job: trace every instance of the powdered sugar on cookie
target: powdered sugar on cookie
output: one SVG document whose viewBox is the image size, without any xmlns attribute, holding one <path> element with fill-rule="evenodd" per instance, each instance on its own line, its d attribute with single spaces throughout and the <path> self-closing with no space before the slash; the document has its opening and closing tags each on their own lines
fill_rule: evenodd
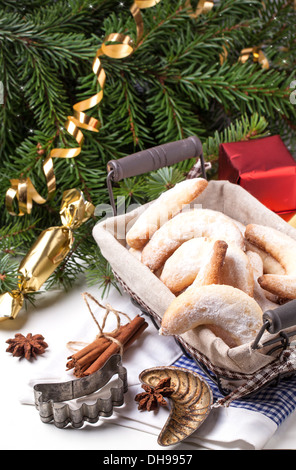
<svg viewBox="0 0 296 470">
<path fill-rule="evenodd" d="M 255 300 L 240 290 L 231 286 L 219 285 L 210 285 L 199 287 L 191 287 L 179 296 L 175 298 L 163 316 L 161 327 L 160 334 L 165 335 L 178 335 L 202 325 L 216 325 L 221 328 L 230 335 L 232 341 L 235 341 L 237 346 L 243 344 L 251 342 L 255 337 L 262 325 L 262 318 L 263 312 Z"/>
<path fill-rule="evenodd" d="M 179 246 L 186 241 L 193 238 L 205 237 L 215 240 L 222 240 L 226 242 L 235 244 L 244 250 L 245 246 L 243 237 L 239 229 L 222 213 L 207 209 L 193 209 L 186 212 L 179 214 L 158 229 L 143 250 L 142 255 L 142 262 L 153 271 L 162 266 L 165 262 Z"/>
<path fill-rule="evenodd" d="M 127 242 L 130 247 L 138 249 L 143 247 L 156 231 L 160 227 L 177 214 L 187 205 L 195 199 L 204 191 L 208 184 L 206 180 L 202 178 L 196 178 L 183 181 L 177 184 L 171 189 L 161 194 L 161 196 L 150 205 L 140 216 L 128 232 L 126 238 Z"/>
</svg>

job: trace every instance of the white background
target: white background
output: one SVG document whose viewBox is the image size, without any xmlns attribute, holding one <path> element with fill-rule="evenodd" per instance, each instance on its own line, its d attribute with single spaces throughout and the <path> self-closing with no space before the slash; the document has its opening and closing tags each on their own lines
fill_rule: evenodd
<svg viewBox="0 0 296 470">
<path fill-rule="evenodd" d="M 63 429 L 56 428 L 53 424 L 45 424 L 41 422 L 38 412 L 34 406 L 20 404 L 20 397 L 30 378 L 35 376 L 37 370 L 45 369 L 54 354 L 58 351 L 65 351 L 65 364 L 67 355 L 66 343 L 73 339 L 74 331 L 72 326 L 86 314 L 81 293 L 88 289 L 82 280 L 69 292 L 48 292 L 38 295 L 35 307 L 29 305 L 27 311 L 23 309 L 15 320 L 9 320 L 0 323 L 0 352 L 1 374 L 0 401 L 1 405 L 0 434 L 0 450 L 153 450 L 164 451 L 164 448 L 157 444 L 157 435 L 153 435 L 116 425 L 116 419 L 112 418 L 101 419 L 94 425 L 86 424 L 82 429 L 74 429 L 70 427 Z M 18 333 L 42 334 L 49 346 L 45 354 L 34 361 L 29 362 L 24 359 L 17 358 L 6 352 L 7 345 L 6 340 Z M 294 412 L 284 423 L 268 443 L 266 449 L 296 449 L 296 413 Z M 176 450 L 196 450 L 201 448 L 185 442 L 177 445 Z M 92 293 L 96 292 L 99 300 L 99 291 L 93 286 Z"/>
</svg>

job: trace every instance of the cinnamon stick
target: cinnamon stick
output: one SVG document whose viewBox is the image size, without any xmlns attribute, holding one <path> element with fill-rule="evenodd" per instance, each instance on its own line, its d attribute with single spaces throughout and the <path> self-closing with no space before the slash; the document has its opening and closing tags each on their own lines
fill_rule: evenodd
<svg viewBox="0 0 296 470">
<path fill-rule="evenodd" d="M 124 344 L 124 351 L 131 346 L 134 342 L 136 340 L 140 337 L 144 330 L 148 327 L 148 323 L 146 322 L 144 322 L 131 338 Z"/>
<path fill-rule="evenodd" d="M 67 358 L 71 360 L 66 364 L 68 370 L 72 368 L 81 361 L 82 365 L 83 363 L 88 362 L 88 358 L 89 356 L 91 360 L 91 356 L 97 357 L 100 353 L 110 345 L 110 340 L 107 339 L 103 337 L 98 339 L 97 339 L 76 353 L 69 357 Z"/>
<path fill-rule="evenodd" d="M 69 357 L 70 361 L 66 365 L 68 370 L 77 367 L 82 367 L 87 364 L 89 365 L 111 344 L 111 340 L 102 336 L 86 346 Z M 116 333 L 111 333 L 107 335 L 112 337 L 117 338 L 121 332 L 125 329 L 127 325 L 122 325 Z"/>
<path fill-rule="evenodd" d="M 92 351 L 97 347 L 103 344 L 104 343 L 108 343 L 109 340 L 105 339 L 105 337 L 99 337 L 80 350 L 78 351 L 68 358 L 69 359 L 79 359 L 86 355 L 88 353 Z"/>
<path fill-rule="evenodd" d="M 68 370 L 73 368 L 76 370 L 80 370 L 84 368 L 84 370 L 95 360 L 96 360 L 98 356 L 104 352 L 111 343 L 111 340 L 105 340 L 107 341 L 102 341 L 102 344 L 95 348 L 79 359 L 74 358 L 69 362 L 67 364 Z"/>
<path fill-rule="evenodd" d="M 117 338 L 120 344 L 125 345 L 133 339 L 135 335 L 139 332 L 140 328 L 146 323 L 144 330 L 148 326 L 143 317 L 137 315 L 132 321 L 127 324 L 125 330 L 121 331 Z M 120 349 L 119 345 L 114 342 L 109 346 L 105 350 L 91 365 L 84 373 L 83 375 L 89 375 L 99 370 L 112 355 L 117 353 Z"/>
<path fill-rule="evenodd" d="M 77 378 L 82 378 L 84 376 L 84 372 L 87 370 L 90 365 L 91 364 L 89 364 L 82 366 L 78 365 L 80 364 L 76 364 L 74 370 L 74 376 L 79 377 Z"/>
</svg>

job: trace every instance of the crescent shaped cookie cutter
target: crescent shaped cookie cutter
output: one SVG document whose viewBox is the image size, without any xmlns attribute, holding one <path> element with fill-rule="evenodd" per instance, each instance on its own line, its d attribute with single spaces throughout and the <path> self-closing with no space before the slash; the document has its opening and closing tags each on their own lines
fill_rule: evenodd
<svg viewBox="0 0 296 470">
<path fill-rule="evenodd" d="M 118 406 L 122 406 L 124 402 L 124 393 L 128 390 L 127 379 L 127 370 L 122 366 L 121 357 L 118 353 L 109 358 L 101 369 L 91 375 L 78 379 L 70 381 L 58 383 L 41 383 L 34 386 L 35 405 L 38 410 L 42 422 L 47 423 L 53 422 L 59 428 L 64 428 L 70 423 L 75 428 L 79 428 L 83 426 L 84 422 L 95 423 L 98 421 L 100 416 L 107 417 L 113 415 L 113 407 Z M 98 391 L 108 383 L 118 373 L 117 383 L 108 390 L 108 397 L 98 397 L 94 403 L 87 403 L 83 402 L 79 408 L 75 409 L 65 402 L 71 400 L 84 397 Z"/>
</svg>

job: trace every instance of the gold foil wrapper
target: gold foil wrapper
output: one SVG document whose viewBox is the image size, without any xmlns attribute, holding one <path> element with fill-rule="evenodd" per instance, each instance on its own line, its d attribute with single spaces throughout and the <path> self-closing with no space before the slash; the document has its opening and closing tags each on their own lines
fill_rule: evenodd
<svg viewBox="0 0 296 470">
<path fill-rule="evenodd" d="M 84 200 L 83 194 L 78 189 L 73 189 L 64 192 L 60 212 L 62 225 L 49 228 L 41 233 L 27 254 L 21 262 L 19 268 L 19 277 L 18 288 L 10 292 L 5 293 L 0 296 L 0 321 L 8 319 L 14 319 L 22 308 L 24 301 L 24 295 L 39 291 L 42 286 L 65 258 L 71 249 L 73 242 L 73 232 L 94 214 L 94 206 Z"/>
</svg>

